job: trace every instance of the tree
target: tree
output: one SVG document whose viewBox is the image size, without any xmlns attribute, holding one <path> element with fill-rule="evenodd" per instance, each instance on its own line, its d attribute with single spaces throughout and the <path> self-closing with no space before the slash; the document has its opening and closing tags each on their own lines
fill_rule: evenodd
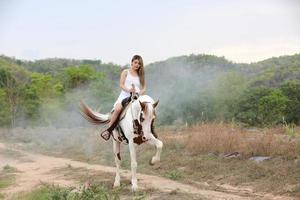
<svg viewBox="0 0 300 200">
<path fill-rule="evenodd" d="M 300 123 L 300 82 L 293 81 L 289 81 L 284 83 L 280 86 L 280 89 L 284 95 L 288 98 L 287 106 L 285 111 L 286 121 L 289 123 Z"/>
<path fill-rule="evenodd" d="M 239 100 L 244 93 L 248 85 L 247 81 L 246 80 L 242 75 L 237 73 L 233 71 L 232 71 L 228 73 L 220 76 L 217 80 L 216 86 L 212 88 L 213 92 L 213 97 L 215 100 L 215 106 L 214 104 L 215 109 L 214 109 L 218 118 L 222 120 L 231 120 L 235 117 L 236 109 L 236 105 Z"/>
<path fill-rule="evenodd" d="M 63 81 L 66 89 L 67 88 L 74 88 L 87 84 L 90 80 L 94 80 L 96 77 L 95 78 L 96 72 L 97 71 L 88 65 L 80 65 L 79 67 L 73 66 L 75 67 L 69 67 L 63 70 Z"/>
<path fill-rule="evenodd" d="M 274 90 L 268 95 L 263 97 L 259 100 L 259 104 L 258 108 L 260 121 L 265 125 L 273 125 L 283 121 L 285 115 L 285 111 L 287 106 L 288 98 L 282 94 L 283 93 L 279 90 Z"/>
<path fill-rule="evenodd" d="M 0 126 L 6 126 L 10 124 L 11 120 L 11 118 L 9 106 L 6 95 L 5 90 L 2 88 L 0 88 Z"/>
<path fill-rule="evenodd" d="M 262 123 L 261 119 L 259 117 L 259 103 L 261 98 L 266 96 L 270 94 L 272 90 L 268 88 L 248 88 L 248 89 L 244 91 L 243 95 L 239 98 L 237 104 L 236 103 L 235 116 L 238 121 L 239 121 L 252 126 L 257 125 L 261 125 Z"/>
</svg>

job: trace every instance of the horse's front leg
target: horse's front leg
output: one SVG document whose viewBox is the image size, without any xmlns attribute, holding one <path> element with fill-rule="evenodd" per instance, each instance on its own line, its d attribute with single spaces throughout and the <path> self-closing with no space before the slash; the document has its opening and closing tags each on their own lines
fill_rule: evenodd
<svg viewBox="0 0 300 200">
<path fill-rule="evenodd" d="M 116 174 L 114 183 L 114 187 L 119 187 L 120 185 L 120 165 L 121 161 L 120 154 L 120 142 L 118 142 L 113 139 L 113 146 L 114 156 L 116 167 Z"/>
<path fill-rule="evenodd" d="M 129 147 L 131 162 L 131 163 L 132 181 L 131 179 L 132 186 L 132 190 L 135 191 L 138 189 L 136 173 L 137 165 L 136 156 L 136 152 L 135 145 L 137 144 L 134 144 L 133 139 L 130 139 L 129 142 Z"/>
<path fill-rule="evenodd" d="M 150 164 L 153 165 L 158 162 L 160 161 L 161 152 L 163 147 L 163 142 L 159 140 L 152 135 L 151 134 L 151 139 L 146 142 L 152 145 L 155 145 L 156 147 L 156 153 L 152 158 L 150 161 Z"/>
</svg>

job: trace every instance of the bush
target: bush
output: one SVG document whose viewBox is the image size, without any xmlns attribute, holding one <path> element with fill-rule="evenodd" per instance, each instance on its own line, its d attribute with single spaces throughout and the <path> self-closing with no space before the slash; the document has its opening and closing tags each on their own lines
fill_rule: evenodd
<svg viewBox="0 0 300 200">
<path fill-rule="evenodd" d="M 283 121 L 284 118 L 284 114 L 287 106 L 288 98 L 282 94 L 282 92 L 278 90 L 274 90 L 274 91 L 269 94 L 269 95 L 262 97 L 259 101 L 258 109 L 258 113 L 259 119 L 261 124 L 266 125 L 273 125 Z"/>
<path fill-rule="evenodd" d="M 285 96 L 288 97 L 288 100 L 285 112 L 286 119 L 285 120 L 289 123 L 296 123 L 296 124 L 300 123 L 300 83 L 298 82 L 292 81 L 288 81 L 280 86 L 280 89 Z"/>
</svg>

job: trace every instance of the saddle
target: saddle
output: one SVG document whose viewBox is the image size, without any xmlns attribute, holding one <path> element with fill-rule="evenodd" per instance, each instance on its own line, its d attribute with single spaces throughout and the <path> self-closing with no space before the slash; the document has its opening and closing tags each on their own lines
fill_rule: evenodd
<svg viewBox="0 0 300 200">
<path fill-rule="evenodd" d="M 116 140 L 120 142 L 125 142 L 125 144 L 128 144 L 129 142 L 124 133 L 120 125 L 119 126 L 119 122 L 123 120 L 129 107 L 131 106 L 132 102 L 132 101 L 130 102 L 126 105 L 125 106 L 119 115 L 119 116 L 115 123 L 116 125 L 115 129 L 117 130 L 118 134 L 119 135 L 114 135 L 112 134 L 114 140 Z M 114 111 L 113 109 L 110 113 L 109 120 L 111 116 L 111 115 Z"/>
<path fill-rule="evenodd" d="M 124 119 L 125 116 L 128 109 L 132 103 L 132 101 L 130 102 L 126 105 L 125 106 L 119 115 L 119 117 L 116 121 L 116 123 L 118 123 L 123 119 Z M 110 114 L 109 112 L 110 116 L 109 114 L 109 121 L 111 118 L 111 116 L 114 111 L 115 110 L 111 110 Z"/>
<path fill-rule="evenodd" d="M 131 101 L 128 102 L 123 105 L 123 108 L 116 121 L 110 126 L 117 130 L 117 135 L 112 134 L 113 139 L 120 142 L 125 142 L 125 144 L 128 144 L 129 142 L 124 133 L 120 125 L 119 126 L 119 122 L 123 120 L 125 116 L 127 111 L 130 107 L 133 102 L 139 97 L 135 95 L 131 96 Z M 139 137 L 137 137 L 139 141 L 138 144 L 139 144 L 145 141 L 144 135 L 142 130 L 142 126 L 139 124 L 138 120 L 134 120 L 133 126 L 134 130 L 134 134 L 138 136 Z M 157 138 L 157 134 L 155 134 L 154 129 L 153 121 L 152 120 L 151 127 L 151 131 L 153 135 Z M 109 121 L 111 118 L 111 116 L 114 111 L 113 108 L 109 114 Z M 109 134 L 107 138 L 101 135 L 105 140 L 108 140 L 110 138 Z"/>
<path fill-rule="evenodd" d="M 128 101 L 122 102 L 123 108 L 121 112 L 114 123 L 112 124 L 110 128 L 115 129 L 117 130 L 118 134 L 119 135 L 116 135 L 112 134 L 113 139 L 120 142 L 126 141 L 126 144 L 128 144 L 128 139 L 126 138 L 124 133 L 122 129 L 119 124 L 119 122 L 123 120 L 125 116 L 128 109 L 134 101 L 138 98 L 138 94 L 134 93 L 133 95 L 131 92 L 131 96 L 129 98 L 130 101 Z M 101 137 L 106 140 L 108 140 L 110 137 L 110 135 L 102 135 L 101 133 Z M 112 109 L 109 116 L 109 120 L 111 120 L 111 116 L 114 111 L 114 109 Z"/>
</svg>

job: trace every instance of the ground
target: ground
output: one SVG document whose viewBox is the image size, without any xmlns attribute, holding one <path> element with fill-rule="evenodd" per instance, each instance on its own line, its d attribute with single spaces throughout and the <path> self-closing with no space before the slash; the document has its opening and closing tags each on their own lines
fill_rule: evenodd
<svg viewBox="0 0 300 200">
<path fill-rule="evenodd" d="M 111 187 L 113 183 L 115 169 L 113 167 L 96 164 L 90 164 L 65 158 L 56 157 L 28 152 L 20 149 L 17 144 L 8 144 L 0 143 L 0 165 L 1 169 L 12 167 L 14 170 L 13 183 L 3 188 L 0 187 L 1 198 L 6 199 L 15 199 L 33 190 L 38 186 L 44 183 L 56 184 L 65 187 L 72 186 L 77 187 L 87 181 L 95 182 L 95 184 L 104 183 Z M 295 199 L 297 198 L 282 196 L 275 196 L 271 194 L 263 193 L 255 193 L 247 188 L 238 188 L 224 185 L 223 192 L 206 189 L 204 187 L 206 183 L 193 181 L 193 184 L 187 184 L 161 177 L 143 174 L 138 174 L 138 181 L 141 193 L 135 194 L 130 192 L 130 171 L 126 170 L 121 170 L 122 177 L 121 181 L 125 192 L 121 193 L 121 199 L 133 199 L 138 195 L 142 194 L 141 199 L 229 199 L 276 199 L 280 200 Z"/>
</svg>

